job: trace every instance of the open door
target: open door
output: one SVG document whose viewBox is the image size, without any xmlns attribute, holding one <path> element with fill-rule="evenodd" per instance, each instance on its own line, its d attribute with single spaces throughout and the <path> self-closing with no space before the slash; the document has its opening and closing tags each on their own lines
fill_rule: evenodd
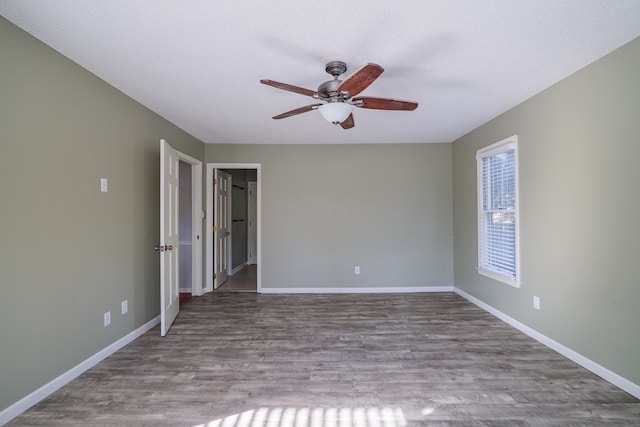
<svg viewBox="0 0 640 427">
<path fill-rule="evenodd" d="M 220 254 L 220 245 L 224 251 L 227 246 L 218 240 L 224 236 L 218 232 L 220 225 L 218 218 L 223 213 L 217 210 L 222 206 L 218 199 L 220 186 L 216 184 L 220 181 L 219 171 L 228 170 L 251 170 L 255 171 L 251 181 L 256 183 L 255 201 L 255 215 L 256 241 L 254 249 L 256 263 L 257 285 L 257 292 L 262 293 L 262 284 L 261 225 L 261 202 L 262 198 L 261 183 L 261 164 L 257 163 L 208 163 L 206 167 L 207 176 L 206 183 L 207 204 L 206 227 L 206 275 L 204 292 L 211 292 L 222 284 L 218 280 L 218 273 L 225 274 L 226 268 L 220 268 L 221 265 L 230 265 L 228 255 Z M 232 182 L 228 181 L 227 192 L 231 193 Z M 227 220 L 231 219 L 230 213 L 227 211 Z M 227 202 L 231 203 L 231 194 Z"/>
<path fill-rule="evenodd" d="M 230 254 L 229 247 L 231 231 L 231 226 L 230 211 L 231 207 L 230 200 L 231 174 L 216 169 L 216 175 L 214 189 L 215 208 L 214 229 L 214 239 L 216 246 L 215 255 L 214 290 L 220 286 L 227 280 L 230 261 Z"/>
<path fill-rule="evenodd" d="M 160 173 L 160 245 L 156 248 L 160 253 L 161 319 L 161 336 L 165 336 L 179 312 L 178 253 L 179 244 L 178 217 L 179 171 L 179 155 L 166 141 L 161 140 Z"/>
<path fill-rule="evenodd" d="M 248 182 L 249 193 L 248 194 L 248 246 L 247 244 L 248 251 L 247 258 L 248 258 L 247 262 L 252 265 L 257 264 L 257 182 Z"/>
</svg>

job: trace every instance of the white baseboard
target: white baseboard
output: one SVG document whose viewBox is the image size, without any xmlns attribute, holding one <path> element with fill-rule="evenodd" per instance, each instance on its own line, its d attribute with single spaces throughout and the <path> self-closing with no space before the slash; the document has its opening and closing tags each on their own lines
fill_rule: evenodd
<svg viewBox="0 0 640 427">
<path fill-rule="evenodd" d="M 295 288 L 271 288 L 262 286 L 261 293 L 276 294 L 308 294 L 312 293 L 321 294 L 335 294 L 358 293 L 402 293 L 453 292 L 453 286 L 432 286 L 410 287 L 349 287 Z"/>
<path fill-rule="evenodd" d="M 151 329 L 155 326 L 160 323 L 160 315 L 105 348 L 51 381 L 18 401 L 0 412 L 0 426 L 5 424 L 68 383 L 89 369 Z"/>
<path fill-rule="evenodd" d="M 232 269 L 230 276 L 232 276 L 239 272 L 241 270 L 246 266 L 249 264 L 246 262 L 245 262 Z"/>
<path fill-rule="evenodd" d="M 191 294 L 192 293 L 192 289 L 190 288 L 179 288 L 179 293 L 187 293 Z"/>
<path fill-rule="evenodd" d="M 569 348 L 546 336 L 507 315 L 460 289 L 454 287 L 454 292 L 508 324 L 517 329 L 546 346 L 552 349 L 590 371 L 635 397 L 640 399 L 640 385 L 634 383 Z"/>
</svg>

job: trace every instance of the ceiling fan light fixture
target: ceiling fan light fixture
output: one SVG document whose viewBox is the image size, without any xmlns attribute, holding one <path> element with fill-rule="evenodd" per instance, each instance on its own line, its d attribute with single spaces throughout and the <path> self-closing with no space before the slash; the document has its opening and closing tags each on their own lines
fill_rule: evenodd
<svg viewBox="0 0 640 427">
<path fill-rule="evenodd" d="M 354 106 L 348 103 L 342 102 L 331 102 L 322 105 L 318 107 L 318 111 L 320 112 L 324 119 L 333 124 L 337 125 L 345 121 L 353 111 Z"/>
</svg>

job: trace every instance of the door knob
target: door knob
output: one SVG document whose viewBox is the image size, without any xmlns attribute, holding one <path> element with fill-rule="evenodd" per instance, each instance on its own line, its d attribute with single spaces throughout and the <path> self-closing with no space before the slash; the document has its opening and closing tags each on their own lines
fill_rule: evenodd
<svg viewBox="0 0 640 427">
<path fill-rule="evenodd" d="M 232 233 L 228 231 L 226 233 L 225 231 L 225 236 L 228 236 Z"/>
<path fill-rule="evenodd" d="M 165 249 L 169 251 L 173 250 L 173 246 L 171 245 L 165 245 Z"/>
<path fill-rule="evenodd" d="M 162 252 L 166 251 L 170 251 L 174 248 L 173 247 L 172 245 L 158 245 L 160 246 L 155 246 L 154 249 L 156 251 Z"/>
</svg>

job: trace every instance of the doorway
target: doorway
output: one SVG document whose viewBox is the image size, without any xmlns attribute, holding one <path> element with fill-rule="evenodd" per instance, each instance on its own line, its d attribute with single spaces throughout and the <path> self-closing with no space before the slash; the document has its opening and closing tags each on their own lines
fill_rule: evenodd
<svg viewBox="0 0 640 427">
<path fill-rule="evenodd" d="M 180 293 L 189 293 L 193 296 L 199 296 L 203 294 L 204 289 L 202 277 L 203 218 L 202 201 L 202 162 L 177 150 L 179 162 L 179 210 L 178 214 L 179 250 L 179 275 Z"/>
<path fill-rule="evenodd" d="M 204 293 L 217 289 L 227 280 L 225 276 L 230 276 L 231 280 L 243 280 L 246 287 L 247 277 L 251 277 L 255 284 L 253 292 L 261 293 L 261 165 L 242 163 L 208 163 L 207 168 L 207 209 L 206 222 L 207 238 L 205 255 L 206 259 L 206 282 Z M 250 190 L 253 192 L 253 221 L 249 219 Z M 254 255 L 250 255 L 250 221 L 255 235 L 252 250 Z M 220 188 L 220 177 L 228 173 L 228 182 L 224 182 L 225 188 Z M 244 207 L 234 212 L 234 205 Z M 228 225 L 223 224 L 225 218 L 230 220 Z M 249 182 L 255 183 L 250 189 Z M 222 196 L 224 203 L 218 201 Z"/>
<path fill-rule="evenodd" d="M 195 254 L 193 238 L 194 232 L 193 201 L 192 174 L 192 165 L 180 159 L 178 165 L 179 170 L 178 224 L 179 246 L 178 256 L 179 286 L 179 291 L 183 299 L 182 294 L 197 295 L 197 290 L 195 285 L 194 268 L 193 258 Z"/>
<path fill-rule="evenodd" d="M 161 335 L 165 336 L 179 311 L 179 292 L 181 287 L 188 285 L 192 294 L 202 294 L 202 255 L 202 187 L 201 183 L 202 171 L 202 163 L 198 160 L 174 149 L 164 140 L 160 140 L 160 242 L 154 249 L 160 253 L 160 311 Z M 188 247 L 188 254 L 183 259 L 187 280 L 180 277 L 181 246 Z M 186 203 L 180 206 L 180 190 L 184 191 Z M 181 209 L 184 217 L 181 223 Z"/>
</svg>

